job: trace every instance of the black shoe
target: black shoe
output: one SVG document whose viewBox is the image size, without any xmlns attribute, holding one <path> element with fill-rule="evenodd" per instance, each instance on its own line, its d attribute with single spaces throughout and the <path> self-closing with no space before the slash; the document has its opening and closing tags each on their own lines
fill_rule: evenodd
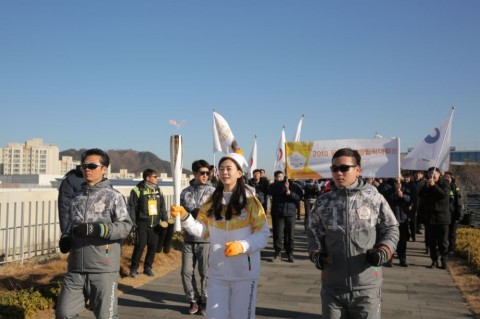
<svg viewBox="0 0 480 319">
<path fill-rule="evenodd" d="M 386 262 L 383 266 L 386 267 L 391 268 L 393 267 L 393 263 L 391 259 L 390 260 Z"/>
<path fill-rule="evenodd" d="M 199 304 L 198 313 L 200 315 L 205 316 L 206 314 L 206 304 L 201 304 L 200 306 Z"/>
<path fill-rule="evenodd" d="M 274 254 L 273 261 L 277 261 L 281 259 L 280 256 L 280 252 L 277 252 Z"/>
<path fill-rule="evenodd" d="M 129 275 L 130 277 L 135 278 L 137 275 L 138 274 L 137 269 L 131 269 Z"/>
<path fill-rule="evenodd" d="M 192 302 L 190 303 L 189 312 L 191 314 L 196 314 L 199 310 L 199 304 L 198 306 L 197 302 Z"/>
<path fill-rule="evenodd" d="M 151 268 L 148 268 L 144 269 L 143 273 L 151 277 L 155 276 L 154 275 L 154 274 Z"/>
<path fill-rule="evenodd" d="M 399 265 L 402 267 L 408 267 L 408 263 L 407 263 L 406 259 L 401 259 Z"/>
<path fill-rule="evenodd" d="M 293 263 L 294 263 L 294 259 L 293 255 L 288 254 L 287 257 L 287 261 Z"/>
<path fill-rule="evenodd" d="M 432 261 L 431 265 L 427 267 L 432 269 L 436 267 L 438 268 L 438 261 Z"/>
<path fill-rule="evenodd" d="M 440 267 L 436 266 L 439 268 L 443 269 L 447 269 L 447 262 L 445 260 L 441 260 L 441 264 Z"/>
</svg>

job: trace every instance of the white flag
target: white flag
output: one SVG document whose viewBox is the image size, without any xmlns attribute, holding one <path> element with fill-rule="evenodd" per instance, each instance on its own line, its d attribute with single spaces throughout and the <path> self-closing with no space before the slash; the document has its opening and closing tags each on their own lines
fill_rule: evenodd
<svg viewBox="0 0 480 319">
<path fill-rule="evenodd" d="M 213 152 L 222 152 L 225 154 L 235 151 L 232 148 L 232 143 L 235 139 L 233 134 L 228 124 L 224 118 L 219 114 L 213 111 Z"/>
<path fill-rule="evenodd" d="M 274 166 L 273 172 L 280 171 L 282 171 L 285 175 L 285 145 L 286 141 L 285 134 L 285 128 L 283 127 L 279 144 L 277 148 L 276 155 L 276 160 Z"/>
<path fill-rule="evenodd" d="M 409 153 L 405 156 L 401 162 L 401 169 L 410 170 L 421 170 L 425 171 L 432 167 L 438 167 L 442 172 L 449 170 L 451 134 L 451 127 L 454 111 L 453 107 L 450 116 L 441 124 L 433 130 L 433 132 L 427 136 Z"/>
<path fill-rule="evenodd" d="M 292 141 L 295 142 L 300 142 L 301 131 L 304 117 L 304 114 L 302 114 L 302 116 L 298 124 L 297 129 Z"/>
<path fill-rule="evenodd" d="M 252 178 L 253 176 L 253 172 L 257 167 L 257 146 L 256 137 L 255 135 L 254 142 L 251 153 L 249 158 L 248 165 L 249 165 L 248 178 Z"/>
</svg>

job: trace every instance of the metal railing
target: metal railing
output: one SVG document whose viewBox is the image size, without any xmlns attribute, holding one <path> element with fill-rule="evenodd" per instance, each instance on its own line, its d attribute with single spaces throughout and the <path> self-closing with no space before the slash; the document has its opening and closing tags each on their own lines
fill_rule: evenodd
<svg viewBox="0 0 480 319">
<path fill-rule="evenodd" d="M 58 217 L 57 200 L 46 200 L 42 201 L 14 202 L 0 203 L 0 264 L 16 261 L 23 263 L 25 259 L 57 253 L 59 252 L 58 242 L 61 235 L 60 227 Z M 173 195 L 164 195 L 167 211 L 174 200 Z"/>
</svg>

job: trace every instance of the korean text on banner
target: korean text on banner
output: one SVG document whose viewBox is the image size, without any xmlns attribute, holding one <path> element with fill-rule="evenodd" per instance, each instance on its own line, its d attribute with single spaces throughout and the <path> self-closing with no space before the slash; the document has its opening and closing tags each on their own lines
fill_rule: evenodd
<svg viewBox="0 0 480 319">
<path fill-rule="evenodd" d="M 363 177 L 374 177 L 394 178 L 400 176 L 400 141 L 397 137 L 396 138 L 362 139 L 333 140 L 306 142 L 286 142 L 286 167 L 288 178 L 299 179 L 308 179 L 331 178 L 330 168 L 332 156 L 338 149 L 347 147 L 357 150 L 360 154 L 362 158 L 361 164 Z"/>
</svg>

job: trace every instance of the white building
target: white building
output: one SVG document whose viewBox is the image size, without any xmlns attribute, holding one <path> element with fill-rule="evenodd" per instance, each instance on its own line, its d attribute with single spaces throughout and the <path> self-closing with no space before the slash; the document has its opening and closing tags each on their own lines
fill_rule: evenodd
<svg viewBox="0 0 480 319">
<path fill-rule="evenodd" d="M 2 175 L 17 175 L 44 174 L 55 175 L 59 174 L 59 151 L 58 146 L 51 144 L 43 144 L 43 141 L 40 137 L 25 141 L 25 144 L 15 143 L 10 143 L 2 148 L 0 163 L 2 163 Z"/>
</svg>

